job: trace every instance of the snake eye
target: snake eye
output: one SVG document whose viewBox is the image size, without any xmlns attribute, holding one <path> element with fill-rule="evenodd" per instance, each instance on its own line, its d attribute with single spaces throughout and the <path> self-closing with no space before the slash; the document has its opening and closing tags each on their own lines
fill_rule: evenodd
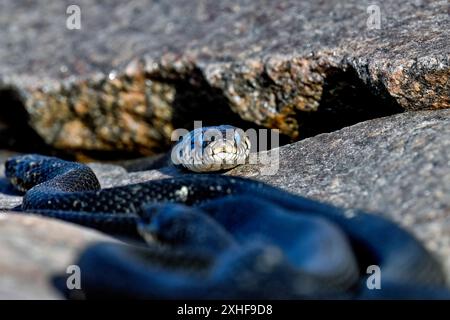
<svg viewBox="0 0 450 320">
<path fill-rule="evenodd" d="M 235 140 L 235 141 L 238 145 L 241 141 L 241 137 L 237 131 L 235 134 L 235 138 L 234 136 Z"/>
<path fill-rule="evenodd" d="M 215 141 L 215 136 L 211 136 L 210 141 Z"/>
</svg>

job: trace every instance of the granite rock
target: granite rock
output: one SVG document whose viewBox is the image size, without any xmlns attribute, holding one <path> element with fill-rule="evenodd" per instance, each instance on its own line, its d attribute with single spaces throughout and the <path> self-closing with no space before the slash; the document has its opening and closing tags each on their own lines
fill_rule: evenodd
<svg viewBox="0 0 450 320">
<path fill-rule="evenodd" d="M 254 1 L 246 0 L 224 1 L 186 0 L 162 1 L 137 0 L 125 2 L 116 0 L 94 4 L 87 0 L 76 1 L 81 13 L 81 30 L 66 29 L 67 17 L 66 10 L 72 1 L 33 1 L 21 0 L 0 3 L 0 100 L 5 114 L 25 111 L 26 117 L 20 117 L 20 121 L 26 121 L 49 145 L 69 151 L 114 152 L 149 154 L 168 149 L 173 128 L 192 127 L 193 120 L 201 120 L 206 124 L 229 123 L 246 127 L 257 125 L 278 129 L 292 140 L 322 132 L 328 132 L 359 121 L 409 110 L 449 108 L 449 94 L 450 46 L 448 32 L 450 24 L 447 0 L 382 1 L 375 8 L 369 0 L 331 1 Z M 380 12 L 378 29 L 376 13 Z"/>
</svg>

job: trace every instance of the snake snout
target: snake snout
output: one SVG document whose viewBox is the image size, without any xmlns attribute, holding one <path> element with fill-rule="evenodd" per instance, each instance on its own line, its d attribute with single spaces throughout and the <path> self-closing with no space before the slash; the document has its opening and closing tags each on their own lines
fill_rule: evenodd
<svg viewBox="0 0 450 320">
<path fill-rule="evenodd" d="M 211 143 L 210 149 L 212 154 L 225 153 L 234 153 L 236 152 L 236 148 L 235 144 L 233 140 L 230 141 L 230 140 L 223 139 L 223 140 L 216 141 L 215 143 Z"/>
</svg>

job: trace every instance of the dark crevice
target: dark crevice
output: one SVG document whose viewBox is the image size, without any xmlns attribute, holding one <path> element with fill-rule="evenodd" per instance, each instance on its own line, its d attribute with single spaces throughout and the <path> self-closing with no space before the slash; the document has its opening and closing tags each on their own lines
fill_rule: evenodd
<svg viewBox="0 0 450 320">
<path fill-rule="evenodd" d="M 202 126 L 208 126 L 226 124 L 234 125 L 243 129 L 254 128 L 256 129 L 261 127 L 252 122 L 244 120 L 230 109 L 228 100 L 223 94 L 222 90 L 210 86 L 203 76 L 201 71 L 194 68 L 190 73 L 188 79 L 183 79 L 168 81 L 164 79 L 159 80 L 165 82 L 174 87 L 176 93 L 172 104 L 173 112 L 172 124 L 174 128 L 184 128 L 188 130 L 193 129 L 194 121 L 202 120 Z"/>
<path fill-rule="evenodd" d="M 39 153 L 57 155 L 63 155 L 67 158 L 68 156 L 65 152 L 54 149 L 46 144 L 44 140 L 29 125 L 29 116 L 18 93 L 13 89 L 4 89 L 0 91 L 0 149 L 4 149 L 18 152 L 29 153 Z"/>
<path fill-rule="evenodd" d="M 356 72 L 352 67 L 347 70 L 335 69 L 330 70 L 326 78 L 323 90 L 323 94 L 319 104 L 318 110 L 314 112 L 300 112 L 297 117 L 300 127 L 300 139 L 310 137 L 322 133 L 332 132 L 340 129 L 363 121 L 391 115 L 403 112 L 404 110 L 387 91 L 385 88 L 375 90 L 368 87 L 358 76 Z"/>
</svg>

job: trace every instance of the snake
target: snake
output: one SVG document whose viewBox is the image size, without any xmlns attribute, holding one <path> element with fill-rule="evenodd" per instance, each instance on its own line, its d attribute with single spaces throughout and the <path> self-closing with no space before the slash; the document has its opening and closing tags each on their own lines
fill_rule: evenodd
<svg viewBox="0 0 450 320">
<path fill-rule="evenodd" d="M 16 190 L 24 193 L 22 204 L 17 210 L 23 214 L 36 214 L 63 220 L 97 229 L 120 239 L 122 243 L 98 243 L 88 248 L 78 257 L 77 263 L 81 271 L 81 289 L 73 290 L 65 286 L 67 275 L 54 275 L 54 285 L 68 298 L 98 298 L 113 297 L 145 299 L 317 299 L 450 298 L 441 262 L 421 244 L 412 234 L 384 216 L 355 209 L 346 209 L 303 197 L 255 180 L 213 173 L 237 165 L 249 155 L 250 143 L 246 137 L 230 126 L 219 126 L 214 139 L 194 140 L 203 134 L 205 129 L 189 132 L 172 150 L 174 164 L 181 165 L 191 172 L 175 177 L 103 189 L 91 168 L 84 164 L 36 154 L 21 155 L 8 159 L 5 164 L 5 174 Z M 381 287 L 373 289 L 368 286 L 371 275 L 367 271 L 371 265 L 380 269 Z"/>
</svg>

